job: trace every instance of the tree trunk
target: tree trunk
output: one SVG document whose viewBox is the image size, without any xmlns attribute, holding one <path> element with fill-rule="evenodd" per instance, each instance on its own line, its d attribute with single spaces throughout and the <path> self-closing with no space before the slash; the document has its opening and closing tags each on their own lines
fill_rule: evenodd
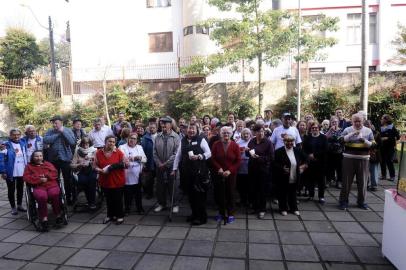
<svg viewBox="0 0 406 270">
<path fill-rule="evenodd" d="M 107 120 L 108 126 L 111 126 L 111 121 L 109 116 L 107 100 L 107 92 L 106 79 L 104 76 L 103 83 L 103 98 L 105 113 Z"/>
<path fill-rule="evenodd" d="M 258 114 L 260 114 L 261 116 L 262 111 L 263 101 L 263 97 L 262 80 L 262 53 L 260 53 L 257 58 L 258 60 Z"/>
</svg>

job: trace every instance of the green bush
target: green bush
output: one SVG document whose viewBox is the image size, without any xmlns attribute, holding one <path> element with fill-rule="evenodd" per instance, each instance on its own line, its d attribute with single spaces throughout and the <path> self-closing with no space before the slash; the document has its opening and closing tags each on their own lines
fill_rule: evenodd
<svg viewBox="0 0 406 270">
<path fill-rule="evenodd" d="M 179 89 L 175 91 L 170 93 L 168 97 L 167 109 L 167 113 L 172 117 L 176 119 L 183 117 L 190 118 L 194 114 L 198 115 L 201 111 L 202 101 L 195 95 L 194 95 L 185 89 Z"/>
<path fill-rule="evenodd" d="M 316 94 L 314 94 L 310 100 L 310 112 L 317 118 L 319 122 L 323 121 L 325 119 L 329 119 L 334 113 L 336 108 L 342 107 L 347 103 L 346 94 L 345 92 L 334 89 L 327 89 L 320 91 Z"/>
</svg>

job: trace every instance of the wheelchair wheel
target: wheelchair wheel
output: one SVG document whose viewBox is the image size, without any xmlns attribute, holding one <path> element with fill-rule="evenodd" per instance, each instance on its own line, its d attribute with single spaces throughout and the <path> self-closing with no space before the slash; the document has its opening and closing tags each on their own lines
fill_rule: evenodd
<svg viewBox="0 0 406 270">
<path fill-rule="evenodd" d="M 68 223 L 68 214 L 67 203 L 65 191 L 64 186 L 64 184 L 62 180 L 59 180 L 60 194 L 60 198 L 61 206 L 63 221 L 64 225 L 67 225 Z"/>
<path fill-rule="evenodd" d="M 27 219 L 28 219 L 30 223 L 32 223 L 37 231 L 39 231 L 41 228 L 40 222 L 38 216 L 38 207 L 36 202 L 32 194 L 32 187 L 28 187 L 27 185 L 25 192 L 26 206 L 27 210 L 26 215 L 27 213 Z"/>
</svg>

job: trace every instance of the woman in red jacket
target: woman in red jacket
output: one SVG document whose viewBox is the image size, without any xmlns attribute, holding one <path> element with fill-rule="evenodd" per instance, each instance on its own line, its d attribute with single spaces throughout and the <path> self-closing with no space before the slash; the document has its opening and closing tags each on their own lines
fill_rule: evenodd
<svg viewBox="0 0 406 270">
<path fill-rule="evenodd" d="M 223 219 L 230 223 L 234 222 L 234 209 L 235 201 L 233 196 L 236 184 L 236 176 L 241 160 L 241 153 L 238 144 L 231 140 L 232 128 L 226 126 L 221 128 L 220 132 L 221 140 L 215 142 L 213 145 L 211 150 L 212 154 L 212 165 L 216 174 L 214 177 L 215 192 L 219 206 L 219 214 L 216 218 L 217 222 Z"/>
<path fill-rule="evenodd" d="M 43 160 L 43 155 L 42 151 L 34 151 L 31 157 L 31 161 L 25 168 L 23 176 L 23 180 L 29 185 L 33 186 L 33 195 L 38 204 L 38 213 L 41 223 L 41 230 L 45 232 L 48 231 L 48 214 L 47 203 L 49 199 L 52 205 L 53 211 L 56 217 L 56 224 L 60 226 L 63 222 L 61 215 L 61 207 L 59 198 L 60 190 L 57 180 L 57 169 L 50 163 Z"/>
<path fill-rule="evenodd" d="M 107 210 L 107 216 L 102 223 L 106 224 L 112 221 L 116 221 L 117 226 L 118 225 L 124 222 L 123 199 L 123 193 L 125 182 L 125 172 L 124 170 L 126 161 L 123 153 L 115 147 L 116 141 L 116 136 L 110 135 L 105 137 L 105 144 L 104 148 L 97 150 L 94 162 L 94 168 L 99 174 L 99 183 L 102 188 L 106 198 Z"/>
</svg>

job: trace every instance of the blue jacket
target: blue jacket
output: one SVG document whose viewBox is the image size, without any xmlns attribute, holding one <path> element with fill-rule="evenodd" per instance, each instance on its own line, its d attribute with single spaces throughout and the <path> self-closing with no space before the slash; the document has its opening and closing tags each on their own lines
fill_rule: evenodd
<svg viewBox="0 0 406 270">
<path fill-rule="evenodd" d="M 3 169 L 2 173 L 5 173 L 7 176 L 7 181 L 11 181 L 13 180 L 13 176 L 14 166 L 16 154 L 11 142 L 12 141 L 7 141 L 5 144 L 7 150 L 7 154 L 3 154 L 4 159 L 3 160 L 2 166 L 0 166 L 0 169 Z M 21 148 L 23 152 L 24 161 L 25 165 L 28 163 L 27 156 L 26 145 L 24 141 L 20 139 L 19 143 Z"/>
<path fill-rule="evenodd" d="M 75 136 L 70 128 L 64 127 L 62 132 L 52 129 L 48 130 L 45 135 L 43 140 L 45 144 L 49 145 L 48 151 L 48 155 L 47 157 L 49 161 L 55 161 L 60 160 L 68 162 L 72 160 L 73 155 L 71 149 L 71 147 L 75 146 L 76 144 Z"/>
<path fill-rule="evenodd" d="M 149 132 L 146 132 L 141 141 L 141 145 L 147 158 L 147 163 L 146 161 L 145 167 L 149 170 L 155 170 L 155 165 L 153 157 L 153 145 L 154 145 L 152 136 L 151 135 Z"/>
<path fill-rule="evenodd" d="M 43 150 L 43 138 L 41 136 L 37 135 L 36 138 L 34 148 L 35 151 L 39 150 Z M 27 136 L 23 136 L 25 137 L 21 138 L 21 142 L 22 140 L 28 148 L 28 144 L 29 138 Z"/>
</svg>

